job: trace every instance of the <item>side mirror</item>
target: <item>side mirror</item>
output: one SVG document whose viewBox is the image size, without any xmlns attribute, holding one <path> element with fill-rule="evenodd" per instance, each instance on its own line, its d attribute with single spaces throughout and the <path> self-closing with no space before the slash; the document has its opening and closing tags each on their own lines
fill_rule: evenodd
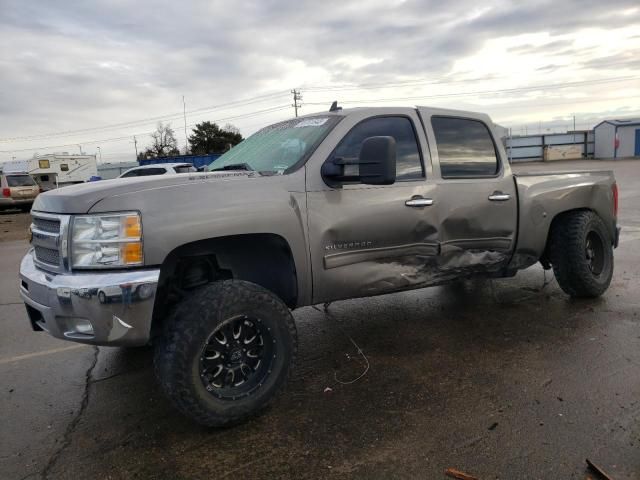
<svg viewBox="0 0 640 480">
<path fill-rule="evenodd" d="M 335 187 L 344 182 L 358 182 L 371 185 L 389 185 L 395 183 L 396 177 L 396 143 L 394 138 L 390 136 L 377 136 L 367 138 L 363 141 L 358 159 L 335 158 L 324 163 L 321 170 L 321 174 L 330 185 Z"/>
<path fill-rule="evenodd" d="M 361 183 L 373 185 L 387 185 L 395 183 L 396 177 L 396 142 L 394 138 L 390 136 L 378 136 L 365 139 L 361 147 L 359 159 L 359 175 Z"/>
</svg>

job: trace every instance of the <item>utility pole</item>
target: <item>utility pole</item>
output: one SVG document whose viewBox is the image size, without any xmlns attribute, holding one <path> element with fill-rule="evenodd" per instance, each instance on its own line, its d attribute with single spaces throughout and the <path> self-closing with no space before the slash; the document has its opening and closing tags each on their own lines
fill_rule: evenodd
<svg viewBox="0 0 640 480">
<path fill-rule="evenodd" d="M 189 144 L 187 134 L 186 112 L 186 107 L 185 98 L 183 94 L 182 98 L 183 100 L 183 113 L 184 123 L 185 143 L 185 155 L 188 153 L 189 149 Z"/>
<path fill-rule="evenodd" d="M 294 107 L 295 111 L 295 117 L 298 117 L 298 108 L 301 108 L 301 104 L 297 103 L 302 100 L 302 96 L 299 90 L 295 89 L 294 89 L 290 91 L 293 95 L 293 99 L 294 103 L 293 102 L 292 107 Z"/>
<path fill-rule="evenodd" d="M 137 140 L 135 134 L 133 137 L 133 141 L 135 149 L 136 155 L 136 160 L 138 160 L 138 155 L 137 144 Z"/>
<path fill-rule="evenodd" d="M 102 162 L 102 155 L 101 148 L 102 147 L 98 146 L 96 147 L 99 153 L 99 158 L 101 164 Z"/>
</svg>

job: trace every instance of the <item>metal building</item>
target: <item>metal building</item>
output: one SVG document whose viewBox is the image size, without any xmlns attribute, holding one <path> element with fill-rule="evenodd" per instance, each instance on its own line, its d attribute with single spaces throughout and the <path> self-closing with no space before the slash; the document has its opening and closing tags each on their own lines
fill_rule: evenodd
<svg viewBox="0 0 640 480">
<path fill-rule="evenodd" d="M 594 127 L 595 139 L 595 158 L 613 158 L 640 157 L 640 118 L 635 119 L 615 120 L 605 120 L 601 122 Z"/>
</svg>

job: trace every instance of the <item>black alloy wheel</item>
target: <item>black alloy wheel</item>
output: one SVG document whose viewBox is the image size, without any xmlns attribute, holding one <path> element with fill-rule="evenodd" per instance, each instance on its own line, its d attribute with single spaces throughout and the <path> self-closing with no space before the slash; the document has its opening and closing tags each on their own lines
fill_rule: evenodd
<svg viewBox="0 0 640 480">
<path fill-rule="evenodd" d="M 590 231 L 587 236 L 585 244 L 585 256 L 588 263 L 589 269 L 593 275 L 600 275 L 603 269 L 605 261 L 604 256 L 604 249 L 603 242 L 599 234 L 595 231 Z"/>
<path fill-rule="evenodd" d="M 205 343 L 200 360 L 199 373 L 206 390 L 219 399 L 234 400 L 241 397 L 250 395 L 260 388 L 270 373 L 273 361 L 276 357 L 276 341 L 271 334 L 270 328 L 263 325 L 260 319 L 242 315 L 230 318 L 218 326 Z"/>
</svg>

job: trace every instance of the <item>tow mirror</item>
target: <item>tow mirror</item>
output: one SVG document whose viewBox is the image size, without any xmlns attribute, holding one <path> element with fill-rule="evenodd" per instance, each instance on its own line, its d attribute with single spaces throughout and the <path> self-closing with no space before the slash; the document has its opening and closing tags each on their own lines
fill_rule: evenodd
<svg viewBox="0 0 640 480">
<path fill-rule="evenodd" d="M 396 177 L 396 143 L 394 138 L 389 136 L 375 136 L 366 138 L 362 143 L 359 157 L 355 159 L 333 158 L 324 163 L 321 170 L 322 175 L 330 186 L 337 186 L 344 182 L 358 182 L 371 185 L 389 185 L 395 183 Z"/>
</svg>

